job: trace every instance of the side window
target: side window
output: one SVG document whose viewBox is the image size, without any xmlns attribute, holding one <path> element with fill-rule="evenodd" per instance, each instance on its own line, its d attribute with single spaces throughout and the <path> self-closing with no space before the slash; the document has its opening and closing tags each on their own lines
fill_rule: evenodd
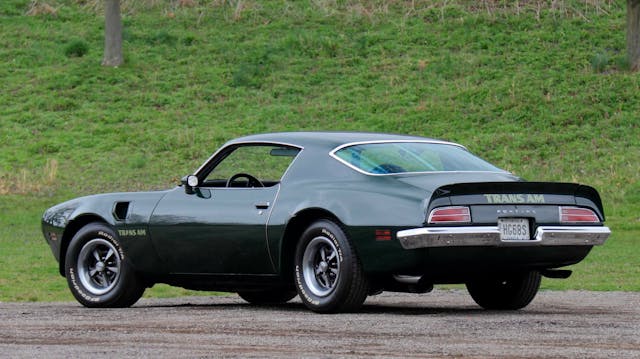
<svg viewBox="0 0 640 359">
<path fill-rule="evenodd" d="M 258 179 L 266 186 L 272 186 L 279 182 L 289 166 L 300 151 L 298 148 L 274 145 L 243 145 L 236 148 L 223 159 L 209 174 L 204 182 L 205 186 L 211 186 L 220 187 L 225 186 L 228 179 L 237 174 L 242 173 L 252 176 Z M 243 181 L 246 182 L 246 178 L 238 178 L 239 183 L 233 183 L 239 187 L 244 187 Z"/>
</svg>

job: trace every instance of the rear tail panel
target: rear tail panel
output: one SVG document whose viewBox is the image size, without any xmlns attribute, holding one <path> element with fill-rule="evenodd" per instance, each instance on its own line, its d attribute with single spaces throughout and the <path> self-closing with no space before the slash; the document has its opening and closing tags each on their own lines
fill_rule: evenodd
<svg viewBox="0 0 640 359">
<path fill-rule="evenodd" d="M 495 224 L 498 218 L 511 217 L 518 217 L 531 218 L 537 225 L 550 224 L 559 224 L 559 206 L 573 206 L 590 208 L 598 215 L 600 222 L 604 222 L 604 213 L 600 196 L 594 188 L 584 185 L 567 183 L 529 182 L 482 182 L 480 183 L 465 183 L 446 185 L 438 188 L 432 195 L 427 213 L 431 212 L 434 208 L 448 206 L 467 206 L 471 208 L 472 225 Z"/>
<path fill-rule="evenodd" d="M 463 183 L 444 185 L 435 190 L 429 200 L 423 227 L 401 230 L 395 233 L 404 250 L 413 250 L 427 258 L 414 265 L 413 272 L 422 274 L 433 283 L 458 283 L 478 278 L 515 271 L 557 268 L 577 263 L 587 255 L 593 246 L 603 244 L 611 232 L 603 225 L 604 217 L 600 195 L 591 187 L 577 184 L 528 182 L 495 182 Z M 567 212 L 575 212 L 578 219 L 572 222 L 566 220 Z M 585 212 L 591 213 L 590 220 L 581 220 Z"/>
</svg>

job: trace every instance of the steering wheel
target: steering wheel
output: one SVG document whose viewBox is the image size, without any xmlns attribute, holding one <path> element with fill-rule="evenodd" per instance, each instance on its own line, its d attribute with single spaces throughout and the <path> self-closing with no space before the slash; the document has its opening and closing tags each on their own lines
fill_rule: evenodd
<svg viewBox="0 0 640 359">
<path fill-rule="evenodd" d="M 231 187 L 231 185 L 236 179 L 241 178 L 246 178 L 247 180 L 247 186 L 245 187 L 264 187 L 264 185 L 260 180 L 253 176 L 249 174 L 245 173 L 237 173 L 232 176 L 228 179 L 226 183 L 226 187 Z"/>
</svg>

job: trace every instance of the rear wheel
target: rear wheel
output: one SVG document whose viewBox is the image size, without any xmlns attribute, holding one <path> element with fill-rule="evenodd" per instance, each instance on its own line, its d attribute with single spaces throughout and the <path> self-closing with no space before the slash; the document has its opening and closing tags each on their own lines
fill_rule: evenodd
<svg viewBox="0 0 640 359">
<path fill-rule="evenodd" d="M 127 307 L 133 305 L 143 294 L 145 287 L 134 271 L 124 259 L 124 252 L 114 231 L 107 225 L 100 223 L 90 223 L 78 231 L 71 241 L 65 257 L 65 274 L 70 289 L 75 298 L 86 307 Z"/>
<path fill-rule="evenodd" d="M 526 307 L 534 298 L 538 292 L 541 280 L 541 274 L 537 271 L 531 271 L 513 275 L 503 278 L 495 278 L 483 280 L 477 280 L 469 282 L 466 285 L 468 291 L 476 303 L 485 309 L 496 310 L 516 310 Z"/>
<path fill-rule="evenodd" d="M 239 296 L 246 301 L 253 304 L 278 304 L 285 303 L 294 298 L 297 294 L 297 292 L 293 290 L 281 289 L 269 289 L 265 290 L 247 291 L 242 291 L 238 292 Z"/>
<path fill-rule="evenodd" d="M 354 248 L 344 232 L 336 223 L 328 220 L 319 220 L 307 228 L 297 246 L 295 257 L 295 282 L 298 293 L 303 303 L 313 311 L 322 313 L 352 311 L 358 309 L 366 298 L 368 291 L 368 283 Z"/>
</svg>

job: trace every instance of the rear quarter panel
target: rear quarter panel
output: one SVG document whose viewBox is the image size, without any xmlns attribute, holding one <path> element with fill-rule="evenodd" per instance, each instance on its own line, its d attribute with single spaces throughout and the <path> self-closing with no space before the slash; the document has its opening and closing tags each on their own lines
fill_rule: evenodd
<svg viewBox="0 0 640 359">
<path fill-rule="evenodd" d="M 310 209 L 318 209 L 331 214 L 338 220 L 353 243 L 366 271 L 386 271 L 392 268 L 397 268 L 398 264 L 405 262 L 412 252 L 403 250 L 398 241 L 392 236 L 383 240 L 376 237 L 376 230 L 388 230 L 395 233 L 399 228 L 403 229 L 422 225 L 425 217 L 425 199 L 429 194 L 422 190 L 405 190 L 395 189 L 382 193 L 374 188 L 349 188 L 355 184 L 338 182 L 333 184 L 313 183 L 302 183 L 279 197 L 269 222 L 269 243 L 271 253 L 277 255 L 273 263 L 281 263 L 282 240 L 287 223 L 297 214 Z M 308 191 L 309 187 L 314 187 L 314 191 Z"/>
</svg>

